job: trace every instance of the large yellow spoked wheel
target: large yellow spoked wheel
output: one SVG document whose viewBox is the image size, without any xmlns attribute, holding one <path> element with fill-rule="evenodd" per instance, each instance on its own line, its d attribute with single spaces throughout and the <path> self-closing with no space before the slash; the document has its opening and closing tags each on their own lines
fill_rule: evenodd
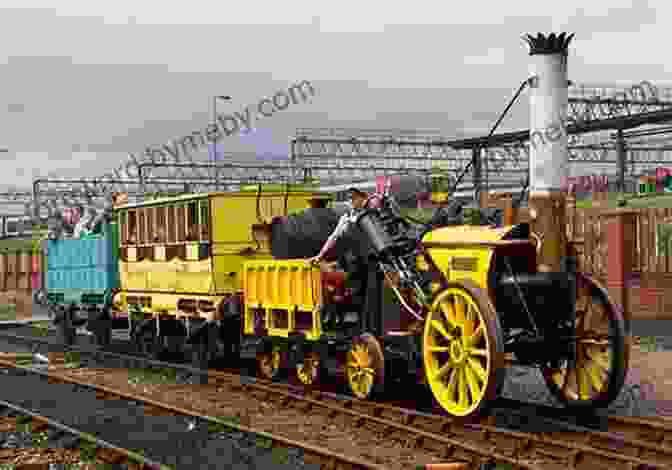
<svg viewBox="0 0 672 470">
<path fill-rule="evenodd" d="M 257 353 L 257 367 L 259 376 L 268 380 L 278 379 L 282 371 L 282 353 L 279 347 L 274 347 L 266 350 L 266 351 Z"/>
<path fill-rule="evenodd" d="M 502 386 L 505 374 L 504 363 L 504 348 L 501 328 L 494 308 L 484 291 L 470 281 L 466 280 L 458 284 L 451 284 L 437 294 L 426 319 L 423 337 L 423 357 L 426 380 L 435 399 L 443 409 L 453 416 L 462 417 L 474 416 L 485 409 L 488 402 L 496 398 Z"/>
<path fill-rule="evenodd" d="M 567 360 L 562 360 L 559 366 L 548 366 L 540 368 L 548 389 L 560 402 L 569 407 L 583 409 L 606 407 L 617 397 L 625 381 L 629 359 L 629 345 L 626 341 L 626 326 L 621 311 L 610 299 L 606 290 L 585 274 L 579 273 L 577 281 L 577 293 L 575 331 L 576 339 L 575 343 L 576 361 L 571 363 Z"/>
<path fill-rule="evenodd" d="M 384 362 L 384 355 L 380 344 L 376 338 L 370 334 L 366 333 L 353 339 L 351 347 L 346 356 L 345 374 L 350 390 L 356 398 L 363 399 L 369 399 L 381 392 L 384 384 L 385 371 Z"/>
<path fill-rule="evenodd" d="M 306 386 L 310 386 L 318 384 L 321 366 L 319 356 L 316 352 L 310 352 L 305 354 L 303 361 L 296 365 L 296 377 L 300 383 Z"/>
</svg>

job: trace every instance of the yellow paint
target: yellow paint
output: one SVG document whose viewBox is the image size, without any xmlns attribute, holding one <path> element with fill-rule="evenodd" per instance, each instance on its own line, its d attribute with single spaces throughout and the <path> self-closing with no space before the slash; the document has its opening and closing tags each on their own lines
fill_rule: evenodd
<svg viewBox="0 0 672 470">
<path fill-rule="evenodd" d="M 476 226 L 465 225 L 461 226 L 440 228 L 427 233 L 422 240 L 423 243 L 473 243 L 499 241 L 514 227 L 509 226 L 498 228 L 492 228 L 484 226 Z"/>
<path fill-rule="evenodd" d="M 203 294 L 214 294 L 213 278 L 211 270 L 211 262 L 209 258 L 199 261 L 183 261 L 176 259 L 169 261 L 156 261 L 146 260 L 130 263 L 120 262 L 120 277 L 122 290 L 159 290 L 178 291 Z"/>
<path fill-rule="evenodd" d="M 487 398 L 485 394 L 491 376 L 492 360 L 490 356 L 489 333 L 483 313 L 469 293 L 461 288 L 450 288 L 441 292 L 434 302 L 427 318 L 423 334 L 423 358 L 426 380 L 435 398 L 442 408 L 451 415 L 463 417 L 473 414 Z"/>
<path fill-rule="evenodd" d="M 488 246 L 488 242 L 500 241 L 513 227 L 496 228 L 464 225 L 455 227 L 446 227 L 434 230 L 428 233 L 423 237 L 422 242 L 426 244 L 439 243 L 446 243 L 446 245 L 428 249 L 428 253 L 436 265 L 446 276 L 448 280 L 452 282 L 469 279 L 476 283 L 479 287 L 488 288 L 488 274 L 493 254 L 493 246 Z M 476 258 L 476 270 L 472 272 L 452 269 L 452 258 Z M 417 262 L 419 270 L 427 264 L 420 258 Z"/>
<path fill-rule="evenodd" d="M 135 297 L 139 296 L 146 297 L 150 297 L 152 301 L 152 308 L 142 308 L 145 313 L 158 315 L 160 312 L 166 314 L 178 316 L 200 317 L 206 319 L 215 320 L 217 312 L 205 312 L 198 314 L 190 314 L 180 313 L 177 308 L 178 301 L 183 299 L 199 301 L 199 300 L 210 301 L 216 306 L 224 300 L 224 296 L 193 295 L 183 295 L 167 293 L 141 293 L 121 291 L 115 299 L 120 310 L 126 311 L 129 307 L 127 296 Z"/>
<path fill-rule="evenodd" d="M 488 282 L 488 274 L 493 252 L 493 248 L 483 244 L 483 246 L 453 248 L 449 247 L 434 248 L 427 250 L 436 265 L 444 274 L 449 282 L 453 282 L 465 279 L 469 279 L 476 283 L 476 285 L 483 288 L 487 288 Z M 451 270 L 451 258 L 477 258 L 477 268 L 475 272 L 467 271 Z"/>
<path fill-rule="evenodd" d="M 174 259 L 165 262 L 166 246 L 153 245 L 155 260 L 144 260 L 137 263 L 137 247 L 128 247 L 128 261 L 119 261 L 122 294 L 119 302 L 122 309 L 128 308 L 125 291 L 139 291 L 130 295 L 152 298 L 152 309 L 145 309 L 146 313 L 161 311 L 178 316 L 177 306 L 178 300 L 208 300 L 217 305 L 223 299 L 222 295 L 241 292 L 243 288 L 243 264 L 254 259 L 267 264 L 272 257 L 267 249 L 259 249 L 252 237 L 252 224 L 269 223 L 273 217 L 289 215 L 307 209 L 311 199 L 330 199 L 325 194 L 310 192 L 262 192 L 260 198 L 256 192 L 235 192 L 200 194 L 158 199 L 145 203 L 128 205 L 116 208 L 145 207 L 197 200 L 207 197 L 210 203 L 211 257 L 198 261 L 198 243 L 186 242 L 186 260 Z M 273 329 L 271 335 L 286 336 L 294 327 L 294 310 L 312 312 L 313 324 L 308 334 L 310 340 L 321 336 L 321 320 L 319 314 L 319 306 L 321 299 L 319 271 L 316 275 L 310 273 L 314 270 L 301 261 L 279 262 L 283 269 L 273 273 L 274 279 L 260 276 L 263 287 L 266 291 L 260 299 L 266 308 L 284 309 L 289 313 L 290 329 Z M 310 289 L 317 289 L 317 297 L 309 298 Z M 202 318 L 214 318 L 213 313 L 203 314 Z M 247 321 L 249 305 L 245 304 L 245 316 Z M 271 281 L 276 283 L 277 289 L 269 285 Z"/>
<path fill-rule="evenodd" d="M 246 334 L 254 334 L 254 315 L 256 311 L 263 310 L 265 318 L 265 324 L 270 336 L 287 337 L 296 327 L 295 311 L 311 312 L 312 318 L 312 329 L 305 332 L 308 340 L 317 340 L 321 335 L 321 320 L 319 312 L 322 300 L 320 269 L 309 265 L 302 260 L 269 260 L 267 261 L 249 261 L 244 264 L 242 281 L 245 289 L 245 311 L 244 330 Z M 272 320 L 273 310 L 279 310 L 287 313 L 288 319 L 288 329 L 273 328 Z"/>
<path fill-rule="evenodd" d="M 213 238 L 212 251 L 214 259 L 215 287 L 218 292 L 242 291 L 240 272 L 245 261 L 271 259 L 269 250 L 259 249 L 252 236 L 251 225 L 261 223 L 269 223 L 274 217 L 283 216 L 301 211 L 309 207 L 309 200 L 316 197 L 317 193 L 301 192 L 290 193 L 287 198 L 287 210 L 285 214 L 285 193 L 262 193 L 261 198 L 257 198 L 257 194 L 253 192 L 223 193 L 211 196 L 212 238 Z M 318 196 L 324 198 L 324 194 Z"/>
</svg>

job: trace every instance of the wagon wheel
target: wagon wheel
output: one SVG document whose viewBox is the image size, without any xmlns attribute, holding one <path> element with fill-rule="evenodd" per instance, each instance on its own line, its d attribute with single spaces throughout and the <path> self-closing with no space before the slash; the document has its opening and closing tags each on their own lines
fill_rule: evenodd
<svg viewBox="0 0 672 470">
<path fill-rule="evenodd" d="M 135 336 L 135 344 L 138 352 L 144 356 L 154 360 L 160 360 L 162 353 L 162 349 L 160 341 L 157 337 L 155 328 L 149 327 L 151 328 L 145 328 Z"/>
<path fill-rule="evenodd" d="M 557 366 L 546 365 L 541 368 L 548 389 L 560 402 L 569 407 L 584 409 L 607 407 L 618 395 L 625 382 L 629 359 L 629 350 L 626 344 L 626 334 L 625 323 L 621 312 L 611 300 L 605 290 L 587 276 L 579 273 L 577 281 L 577 295 L 575 328 L 576 340 L 576 363 L 572 365 L 565 359 Z"/>
<path fill-rule="evenodd" d="M 451 284 L 437 294 L 426 319 L 423 337 L 423 357 L 426 380 L 435 399 L 443 409 L 453 416 L 465 417 L 475 415 L 483 410 L 488 401 L 495 399 L 503 383 L 504 377 L 504 349 L 502 332 L 495 309 L 483 290 L 470 281 L 466 280 L 459 284 Z"/>
<path fill-rule="evenodd" d="M 314 385 L 318 383 L 321 370 L 321 366 L 319 356 L 316 352 L 308 352 L 301 363 L 296 364 L 296 377 L 301 384 L 308 386 Z"/>
<path fill-rule="evenodd" d="M 282 367 L 283 359 L 281 350 L 279 346 L 275 346 L 265 351 L 257 353 L 257 369 L 260 377 L 269 380 L 274 380 L 280 377 L 282 373 Z"/>
<path fill-rule="evenodd" d="M 346 356 L 345 375 L 350 389 L 354 396 L 360 399 L 368 399 L 381 392 L 384 384 L 385 372 L 383 351 L 377 339 L 370 334 L 366 333 L 353 339 L 351 347 Z"/>
</svg>

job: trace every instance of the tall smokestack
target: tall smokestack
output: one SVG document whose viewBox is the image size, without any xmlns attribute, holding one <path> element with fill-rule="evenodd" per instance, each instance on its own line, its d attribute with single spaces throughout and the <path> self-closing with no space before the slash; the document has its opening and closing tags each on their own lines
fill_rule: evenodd
<svg viewBox="0 0 672 470">
<path fill-rule="evenodd" d="M 528 34 L 525 39 L 529 46 L 531 59 L 530 66 L 531 75 L 530 112 L 530 158 L 529 162 L 530 182 L 530 207 L 535 209 L 537 218 L 532 229 L 541 235 L 544 240 L 540 263 L 555 271 L 561 270 L 561 260 L 566 254 L 565 211 L 564 195 L 562 189 L 569 175 L 568 162 L 568 140 L 565 126 L 567 113 L 568 93 L 567 61 L 568 46 L 574 35 L 565 33 L 545 35 L 538 33 L 536 37 Z"/>
</svg>

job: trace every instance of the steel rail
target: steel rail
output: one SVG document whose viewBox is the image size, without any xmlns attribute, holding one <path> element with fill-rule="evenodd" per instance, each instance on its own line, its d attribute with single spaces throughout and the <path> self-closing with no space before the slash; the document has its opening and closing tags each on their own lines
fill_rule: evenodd
<svg viewBox="0 0 672 470">
<path fill-rule="evenodd" d="M 81 440 L 109 450 L 125 459 L 147 466 L 153 469 L 172 470 L 170 466 L 165 465 L 143 456 L 130 450 L 122 448 L 88 433 L 82 432 L 64 424 L 28 409 L 4 400 L 0 400 L 0 407 L 8 408 L 22 415 L 29 416 L 34 420 L 45 424 L 50 427 L 77 437 Z M 5 362 L 0 359 L 0 363 Z"/>
<path fill-rule="evenodd" d="M 230 374 L 213 371 L 205 371 L 180 364 L 175 364 L 106 352 L 71 347 L 67 349 L 113 357 L 127 361 L 134 361 L 157 367 L 173 368 L 195 374 L 207 374 L 210 378 L 228 383 L 237 378 L 239 387 L 251 394 L 261 392 L 266 400 L 280 399 L 286 405 L 298 400 L 314 408 L 325 408 L 331 413 L 344 413 L 356 420 L 366 420 L 399 432 L 411 433 L 452 449 L 453 454 L 444 452 L 442 458 L 463 457 L 465 451 L 471 459 L 487 460 L 491 458 L 524 468 L 544 468 L 493 451 L 497 446 L 497 440 L 514 440 L 531 452 L 547 446 L 552 447 L 569 459 L 561 465 L 570 465 L 585 457 L 607 460 L 634 468 L 662 468 L 660 461 L 665 461 L 665 465 L 672 464 L 672 447 L 664 440 L 672 431 L 672 422 L 656 419 L 608 417 L 608 426 L 617 428 L 618 432 L 605 432 L 583 425 L 573 425 L 562 419 L 544 418 L 552 425 L 559 427 L 563 440 L 554 438 L 556 430 L 537 437 L 528 433 L 503 429 L 493 426 L 492 416 L 483 421 L 465 425 L 454 419 L 444 416 L 423 414 L 416 411 L 368 401 L 349 400 L 337 405 L 336 399 L 328 402 L 329 394 L 320 393 L 318 401 L 290 386 L 253 379 L 241 384 L 240 374 Z M 487 450 L 470 444 L 474 433 L 485 438 Z M 603 448 L 605 441 L 608 449 L 616 445 L 627 452 L 616 453 Z M 391 413 L 396 419 L 380 420 L 381 413 Z M 33 342 L 35 338 L 21 337 L 24 342 Z M 583 432 L 577 442 L 577 431 Z M 464 441 L 465 433 L 473 435 Z M 452 438 L 444 436 L 449 431 Z M 361 411 L 352 411 L 355 406 Z M 412 421 L 414 428 L 407 426 Z M 527 408 L 534 407 L 529 404 L 525 404 Z M 512 411 L 516 407 L 509 405 Z"/>
</svg>

